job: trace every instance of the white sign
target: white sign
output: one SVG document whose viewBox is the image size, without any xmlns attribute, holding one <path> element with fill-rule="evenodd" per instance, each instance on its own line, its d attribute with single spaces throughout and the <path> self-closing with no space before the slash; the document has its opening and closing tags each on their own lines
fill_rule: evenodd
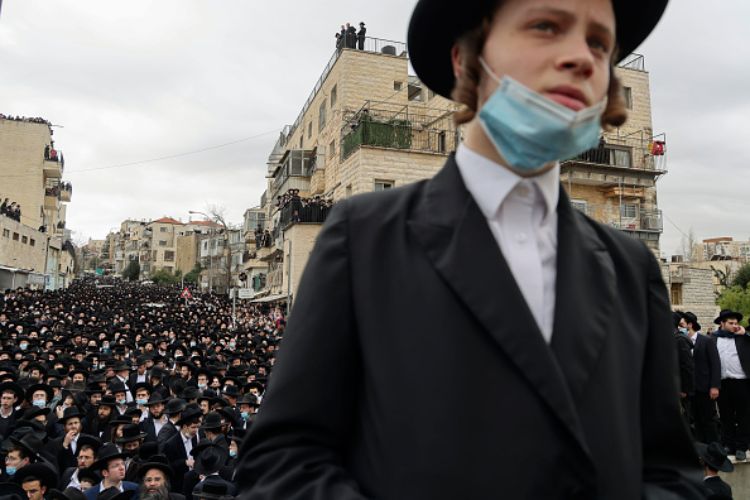
<svg viewBox="0 0 750 500">
<path fill-rule="evenodd" d="M 239 299 L 251 299 L 255 296 L 255 291 L 251 288 L 239 288 L 238 291 L 238 295 L 237 295 Z"/>
</svg>

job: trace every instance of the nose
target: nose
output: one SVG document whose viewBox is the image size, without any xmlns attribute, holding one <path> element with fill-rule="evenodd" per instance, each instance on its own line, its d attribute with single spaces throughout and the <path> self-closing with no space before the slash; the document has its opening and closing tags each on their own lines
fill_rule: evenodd
<svg viewBox="0 0 750 500">
<path fill-rule="evenodd" d="M 572 73 L 577 77 L 586 79 L 592 77 L 594 66 L 594 58 L 585 36 L 578 34 L 571 34 L 567 39 L 560 47 L 560 56 L 558 57 L 556 65 L 558 70 Z"/>
</svg>

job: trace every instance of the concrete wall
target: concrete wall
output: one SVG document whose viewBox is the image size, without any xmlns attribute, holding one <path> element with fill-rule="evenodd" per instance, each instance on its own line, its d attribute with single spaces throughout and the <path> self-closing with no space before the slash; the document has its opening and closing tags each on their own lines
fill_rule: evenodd
<svg viewBox="0 0 750 500">
<path fill-rule="evenodd" d="M 0 216 L 0 265 L 34 271 L 40 273 L 44 273 L 47 241 L 47 235 L 36 230 L 26 225 L 19 223 L 4 216 Z"/>
<path fill-rule="evenodd" d="M 291 291 L 292 296 L 295 296 L 297 291 L 302 274 L 308 260 L 318 234 L 321 228 L 320 224 L 297 223 L 292 225 L 286 230 L 284 240 L 284 246 L 283 279 L 281 289 L 278 293 L 286 293 Z"/>
</svg>

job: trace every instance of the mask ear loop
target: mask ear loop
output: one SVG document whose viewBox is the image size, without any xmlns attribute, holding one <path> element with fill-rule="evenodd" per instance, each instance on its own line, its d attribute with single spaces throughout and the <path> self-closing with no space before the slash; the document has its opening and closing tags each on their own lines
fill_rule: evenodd
<svg viewBox="0 0 750 500">
<path fill-rule="evenodd" d="M 478 57 L 479 62 L 483 69 L 487 74 L 489 76 L 499 85 L 501 84 L 501 80 L 492 70 L 488 65 L 484 59 L 482 55 Z"/>
</svg>

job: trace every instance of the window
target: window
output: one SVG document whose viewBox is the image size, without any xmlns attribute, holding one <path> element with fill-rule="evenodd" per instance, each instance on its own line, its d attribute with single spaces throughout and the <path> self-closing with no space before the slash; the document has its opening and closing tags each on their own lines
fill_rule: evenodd
<svg viewBox="0 0 750 500">
<path fill-rule="evenodd" d="M 167 232 L 168 230 L 168 228 L 164 226 L 161 226 L 160 228 L 160 232 Z"/>
<path fill-rule="evenodd" d="M 632 104 L 632 88 L 630 87 L 623 87 L 623 95 L 627 110 L 628 109 L 633 109 Z"/>
<path fill-rule="evenodd" d="M 157 250 L 153 250 L 152 253 L 152 260 L 155 261 L 158 259 L 158 252 Z"/>
<path fill-rule="evenodd" d="M 10 231 L 7 229 L 3 229 L 3 237 L 9 238 L 10 236 Z"/>
<path fill-rule="evenodd" d="M 347 198 L 351 197 L 353 192 L 351 183 L 350 184 L 346 186 L 346 196 Z"/>
<path fill-rule="evenodd" d="M 334 141 L 333 139 L 329 145 L 329 155 L 328 153 L 329 158 L 333 158 L 333 157 L 335 153 L 335 139 Z"/>
<path fill-rule="evenodd" d="M 172 251 L 165 251 L 164 254 L 164 260 L 168 262 L 173 262 L 174 260 L 174 252 Z"/>
<path fill-rule="evenodd" d="M 620 208 L 621 212 L 621 216 L 624 218 L 636 218 L 637 214 L 638 204 L 623 204 Z"/>
<path fill-rule="evenodd" d="M 672 283 L 670 286 L 670 295 L 671 301 L 673 306 L 683 304 L 682 300 L 683 284 L 681 283 Z"/>
<path fill-rule="evenodd" d="M 167 246 L 167 241 L 165 240 L 159 240 L 159 246 Z"/>
<path fill-rule="evenodd" d="M 447 135 L 446 131 L 440 131 L 438 134 L 438 151 L 443 153 L 446 152 L 447 142 Z"/>
<path fill-rule="evenodd" d="M 23 244 L 27 244 L 28 240 L 27 236 L 23 235 L 21 241 Z"/>
<path fill-rule="evenodd" d="M 312 130 L 312 122 L 309 122 L 308 124 L 307 131 L 307 135 L 308 139 L 311 138 Z"/>
<path fill-rule="evenodd" d="M 13 241 L 19 241 L 19 233 L 14 232 L 13 235 Z"/>
<path fill-rule="evenodd" d="M 337 85 L 334 85 L 331 90 L 330 95 L 330 106 L 332 110 L 336 104 L 337 100 Z"/>
<path fill-rule="evenodd" d="M 571 205 L 576 209 L 580 211 L 585 214 L 588 214 L 587 207 L 587 201 L 583 200 L 579 200 L 573 199 L 571 201 Z"/>
<path fill-rule="evenodd" d="M 319 109 L 319 114 L 318 118 L 319 118 L 318 128 L 319 132 L 325 127 L 326 121 L 326 113 L 327 103 L 325 99 L 321 102 Z"/>
<path fill-rule="evenodd" d="M 394 91 L 401 91 L 403 86 L 403 82 L 398 81 L 394 81 L 393 87 Z"/>
<path fill-rule="evenodd" d="M 393 188 L 394 186 L 394 181 L 375 180 L 374 185 L 374 191 L 381 191 Z"/>
<path fill-rule="evenodd" d="M 421 86 L 410 84 L 408 86 L 408 101 L 419 102 L 423 101 L 423 95 Z"/>
<path fill-rule="evenodd" d="M 34 247 L 35 245 L 35 239 L 31 238 L 29 241 L 30 246 Z"/>
</svg>

